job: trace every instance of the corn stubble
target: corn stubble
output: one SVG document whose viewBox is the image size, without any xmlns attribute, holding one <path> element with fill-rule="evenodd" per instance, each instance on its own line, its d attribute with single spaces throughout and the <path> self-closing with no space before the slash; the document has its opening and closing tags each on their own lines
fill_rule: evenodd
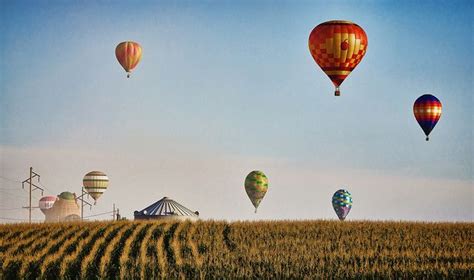
<svg viewBox="0 0 474 280">
<path fill-rule="evenodd" d="M 353 222 L 323 221 L 236 222 L 232 223 L 216 221 L 182 222 L 122 222 L 95 222 L 27 225 L 21 224 L 0 225 L 0 279 L 193 279 L 211 279 L 260 278 L 268 279 L 363 278 L 433 278 L 474 279 L 474 223 L 422 223 L 357 221 Z"/>
</svg>

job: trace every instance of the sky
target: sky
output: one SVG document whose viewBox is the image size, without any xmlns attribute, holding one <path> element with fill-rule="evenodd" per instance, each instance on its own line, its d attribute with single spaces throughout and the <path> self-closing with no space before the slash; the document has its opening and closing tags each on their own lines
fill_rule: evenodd
<svg viewBox="0 0 474 280">
<path fill-rule="evenodd" d="M 347 219 L 355 220 L 473 221 L 473 80 L 473 3 L 469 1 L 142 1 L 0 1 L 0 222 L 27 219 L 27 194 L 18 183 L 27 178 L 30 165 L 40 175 L 47 194 L 56 195 L 65 190 L 80 193 L 84 174 L 93 170 L 101 170 L 109 176 L 111 186 L 92 209 L 85 209 L 85 216 L 111 211 L 114 202 L 124 217 L 133 220 L 133 211 L 142 209 L 167 195 L 189 208 L 200 212 L 202 218 L 232 220 L 337 219 L 331 204 L 332 193 L 343 187 L 352 193 L 354 205 Z M 368 35 L 368 50 L 362 61 L 341 86 L 341 97 L 335 97 L 332 83 L 314 62 L 308 50 L 308 35 L 317 24 L 331 19 L 351 20 L 361 26 Z M 425 93 L 435 94 L 443 104 L 443 113 L 428 142 L 413 116 L 412 107 L 416 98 Z M 262 170 L 269 177 L 269 189 L 256 215 L 243 186 L 245 176 L 252 170 Z M 118 43 L 127 40 L 139 42 L 144 50 L 142 60 L 128 80 L 113 51 Z M 40 221 L 44 216 L 35 208 L 33 218 Z M 94 219 L 110 219 L 109 215 L 98 215 Z M 34 202 L 42 196 L 35 192 Z"/>
</svg>

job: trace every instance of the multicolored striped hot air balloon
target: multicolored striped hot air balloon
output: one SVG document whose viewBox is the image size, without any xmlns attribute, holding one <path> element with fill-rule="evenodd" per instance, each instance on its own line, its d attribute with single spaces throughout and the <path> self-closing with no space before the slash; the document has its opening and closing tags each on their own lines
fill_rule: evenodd
<svg viewBox="0 0 474 280">
<path fill-rule="evenodd" d="M 332 20 L 320 24 L 313 29 L 309 37 L 309 49 L 312 56 L 315 61 L 332 81 L 336 88 L 335 93 L 336 97 L 340 95 L 340 91 L 339 87 L 355 67 L 360 63 L 366 52 L 368 44 L 368 39 L 366 34 L 362 28 L 353 22 L 340 20 Z"/>
<path fill-rule="evenodd" d="M 350 193 L 346 190 L 345 189 L 341 189 L 337 191 L 333 194 L 332 200 L 332 204 L 335 211 L 339 219 L 342 221 L 344 220 L 350 211 L 352 207 L 352 197 Z"/>
<path fill-rule="evenodd" d="M 429 135 L 437 123 L 441 116 L 442 110 L 442 105 L 440 101 L 434 96 L 430 94 L 426 94 L 419 97 L 415 102 L 413 108 L 414 114 L 417 121 L 423 130 L 426 136 L 426 141 L 429 141 Z"/>
<path fill-rule="evenodd" d="M 103 193 L 107 188 L 109 184 L 109 180 L 106 174 L 102 172 L 98 171 L 93 171 L 86 174 L 83 179 L 83 184 L 84 188 L 91 197 L 96 201 Z"/>
<path fill-rule="evenodd" d="M 259 171 L 251 171 L 247 176 L 244 183 L 246 192 L 255 208 L 255 213 L 257 212 L 257 208 L 264 197 L 268 189 L 268 178 L 263 172 Z"/>
<path fill-rule="evenodd" d="M 46 215 L 53 206 L 56 201 L 58 198 L 55 196 L 43 196 L 39 201 L 39 207 L 42 212 Z"/>
<path fill-rule="evenodd" d="M 129 78 L 132 70 L 135 68 L 140 61 L 142 56 L 142 48 L 138 43 L 130 41 L 125 41 L 127 42 L 122 42 L 118 44 L 115 51 L 116 57 L 119 62 L 127 73 L 127 78 Z"/>
</svg>

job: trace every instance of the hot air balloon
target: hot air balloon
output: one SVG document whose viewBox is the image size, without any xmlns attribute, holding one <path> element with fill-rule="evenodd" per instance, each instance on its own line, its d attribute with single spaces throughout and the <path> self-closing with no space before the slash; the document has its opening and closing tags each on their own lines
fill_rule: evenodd
<svg viewBox="0 0 474 280">
<path fill-rule="evenodd" d="M 423 130 L 426 136 L 426 141 L 429 141 L 429 135 L 432 130 L 435 126 L 440 118 L 442 111 L 442 105 L 440 101 L 434 96 L 429 94 L 426 94 L 419 97 L 415 102 L 413 108 L 414 114 L 417 121 Z"/>
<path fill-rule="evenodd" d="M 141 59 L 142 53 L 142 48 L 138 43 L 130 41 L 125 41 L 118 44 L 115 51 L 116 57 L 119 62 L 124 69 L 127 73 L 127 78 L 129 78 L 132 70 L 137 66 Z"/>
<path fill-rule="evenodd" d="M 106 174 L 102 172 L 98 171 L 93 171 L 86 174 L 83 179 L 83 185 L 88 194 L 92 196 L 92 198 L 96 201 L 103 193 L 107 188 L 109 184 L 109 180 Z"/>
<path fill-rule="evenodd" d="M 39 201 L 39 207 L 42 212 L 46 215 L 50 210 L 53 206 L 58 197 L 55 196 L 43 196 Z"/>
<path fill-rule="evenodd" d="M 336 97 L 340 95 L 340 86 L 353 69 L 360 63 L 366 52 L 368 44 L 368 39 L 366 34 L 362 28 L 353 22 L 338 20 L 332 20 L 320 24 L 313 29 L 309 37 L 309 49 L 312 56 L 315 61 L 332 81 L 336 88 L 335 93 Z"/>
<path fill-rule="evenodd" d="M 268 189 L 268 179 L 264 173 L 260 171 L 251 171 L 247 176 L 245 180 L 245 189 L 251 201 L 255 208 L 255 213 L 257 212 L 257 208 L 264 197 Z"/>
<path fill-rule="evenodd" d="M 65 191 L 58 195 L 57 199 L 53 206 L 49 211 L 49 212 L 45 214 L 46 218 L 45 221 L 49 222 L 68 221 L 76 220 L 80 220 L 80 208 L 77 202 L 76 194 L 69 192 Z"/>
<path fill-rule="evenodd" d="M 333 194 L 332 200 L 332 204 L 335 211 L 339 219 L 342 221 L 344 220 L 350 211 L 352 206 L 352 197 L 350 193 L 346 190 L 345 189 L 341 189 L 337 191 Z"/>
</svg>

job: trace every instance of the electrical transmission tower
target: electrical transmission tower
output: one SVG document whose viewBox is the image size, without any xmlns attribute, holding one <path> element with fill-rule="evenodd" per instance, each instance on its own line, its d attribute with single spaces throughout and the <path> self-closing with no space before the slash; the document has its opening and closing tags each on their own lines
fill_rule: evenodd
<svg viewBox="0 0 474 280">
<path fill-rule="evenodd" d="M 86 204 L 90 206 L 90 208 L 92 208 L 92 204 L 87 201 L 84 196 L 87 194 L 88 197 L 89 195 L 84 189 L 84 187 L 82 187 L 82 194 L 78 197 L 76 198 L 79 199 L 81 202 L 81 220 L 83 220 L 83 214 L 84 204 Z"/>
<path fill-rule="evenodd" d="M 35 190 L 41 190 L 41 195 L 43 195 L 44 189 L 34 184 L 33 184 L 32 180 L 37 177 L 37 181 L 40 182 L 40 175 L 34 172 L 32 167 L 30 167 L 30 169 L 29 178 L 23 181 L 22 184 L 22 188 L 24 189 L 26 182 L 29 186 L 29 206 L 23 208 L 28 208 L 29 210 L 29 223 L 31 223 L 31 216 L 32 208 L 35 208 L 33 207 L 32 206 L 32 192 Z"/>
<path fill-rule="evenodd" d="M 113 221 L 119 221 L 121 218 L 120 213 L 118 208 L 116 208 L 115 202 L 113 205 L 113 209 L 112 213 Z"/>
</svg>

